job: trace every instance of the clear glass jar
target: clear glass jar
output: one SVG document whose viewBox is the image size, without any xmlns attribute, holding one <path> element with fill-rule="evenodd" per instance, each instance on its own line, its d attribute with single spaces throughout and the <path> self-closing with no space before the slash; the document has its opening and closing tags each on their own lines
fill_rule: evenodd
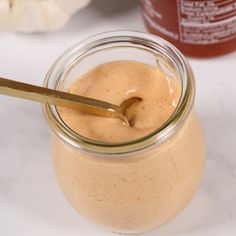
<svg viewBox="0 0 236 236">
<path fill-rule="evenodd" d="M 138 32 L 126 31 L 114 31 L 93 36 L 79 43 L 67 51 L 56 61 L 47 74 L 44 85 L 49 88 L 57 89 L 66 91 L 83 73 L 99 64 L 116 60 L 132 60 L 159 67 L 180 83 L 182 90 L 180 101 L 173 115 L 159 128 L 147 136 L 130 142 L 109 144 L 88 139 L 76 133 L 67 126 L 60 117 L 55 106 L 47 104 L 43 106 L 45 115 L 52 130 L 52 155 L 56 173 L 62 190 L 70 204 L 82 215 L 96 224 L 105 226 L 116 232 L 131 233 L 142 232 L 158 226 L 175 217 L 188 203 L 199 186 L 204 171 L 205 151 L 204 137 L 201 125 L 193 107 L 195 88 L 194 79 L 190 66 L 182 54 L 173 46 L 159 37 Z"/>
</svg>

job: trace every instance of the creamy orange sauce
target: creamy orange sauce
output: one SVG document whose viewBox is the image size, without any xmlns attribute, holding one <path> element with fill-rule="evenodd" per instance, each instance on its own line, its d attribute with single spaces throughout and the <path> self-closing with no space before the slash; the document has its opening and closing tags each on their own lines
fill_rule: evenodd
<svg viewBox="0 0 236 236">
<path fill-rule="evenodd" d="M 120 119 L 102 117 L 86 114 L 74 109 L 64 108 L 59 108 L 59 113 L 66 124 L 72 129 L 78 133 L 88 138 L 105 142 L 122 142 L 132 140 L 146 135 L 158 128 L 169 118 L 174 111 L 179 100 L 181 91 L 178 84 L 173 79 L 166 76 L 161 70 L 143 63 L 131 61 L 115 61 L 99 65 L 81 76 L 71 87 L 68 92 L 109 102 L 114 104 L 119 105 L 126 99 L 134 96 L 142 98 L 142 101 L 137 102 L 130 107 L 127 113 L 127 117 L 131 121 L 132 127 L 127 127 Z"/>
</svg>

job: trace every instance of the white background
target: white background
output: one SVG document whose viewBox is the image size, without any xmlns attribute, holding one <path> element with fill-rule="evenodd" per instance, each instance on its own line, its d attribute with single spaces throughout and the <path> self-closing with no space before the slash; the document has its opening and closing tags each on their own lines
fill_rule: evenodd
<svg viewBox="0 0 236 236">
<path fill-rule="evenodd" d="M 78 215 L 68 204 L 60 191 L 54 175 L 50 157 L 50 130 L 43 117 L 40 104 L 4 96 L 0 96 L 0 236 L 50 236 L 54 235 L 61 236 L 106 236 L 114 234 L 92 224 L 91 224 Z M 191 203 L 176 219 L 156 230 L 143 234 L 149 236 L 153 235 L 168 236 L 213 236 L 236 236 L 236 53 L 232 53 L 226 56 L 212 59 L 189 59 L 195 74 L 197 86 L 196 108 L 202 120 L 206 135 L 208 149 L 206 171 L 203 184 Z M 53 62 L 63 51 L 84 38 L 103 31 L 116 30 L 120 29 L 145 31 L 139 11 L 138 1 L 132 0 L 93 0 L 91 5 L 77 13 L 64 29 L 50 34 L 37 34 L 29 35 L 0 33 L 0 76 L 35 84 L 42 85 L 45 74 Z"/>
</svg>

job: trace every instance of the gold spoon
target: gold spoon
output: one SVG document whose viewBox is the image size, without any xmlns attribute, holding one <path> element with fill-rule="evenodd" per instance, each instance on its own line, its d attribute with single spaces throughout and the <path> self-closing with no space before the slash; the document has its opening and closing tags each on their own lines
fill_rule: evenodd
<svg viewBox="0 0 236 236">
<path fill-rule="evenodd" d="M 120 106 L 112 104 L 102 101 L 90 98 L 56 90 L 46 88 L 29 84 L 24 83 L 11 80 L 0 77 L 0 94 L 2 94 L 26 99 L 40 102 L 53 104 L 55 105 L 68 107 L 80 110 L 80 111 L 94 115 L 109 117 L 113 117 L 118 118 L 125 122 L 125 124 L 130 125 L 129 122 L 125 116 L 128 108 L 134 103 L 141 100 L 140 98 L 136 97 L 132 97 L 123 101 Z"/>
</svg>

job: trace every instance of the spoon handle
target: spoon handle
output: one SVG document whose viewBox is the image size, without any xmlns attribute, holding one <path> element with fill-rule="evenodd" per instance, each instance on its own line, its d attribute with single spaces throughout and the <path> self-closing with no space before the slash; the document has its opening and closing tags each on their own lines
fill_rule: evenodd
<svg viewBox="0 0 236 236">
<path fill-rule="evenodd" d="M 114 105 L 106 102 L 69 93 L 56 90 L 50 89 L 29 84 L 15 81 L 3 78 L 0 77 L 0 94 L 31 100 L 39 102 L 52 104 L 55 105 L 68 107 L 77 109 L 84 112 L 94 115 L 110 117 L 117 117 L 123 120 L 124 119 L 119 106 Z"/>
</svg>

